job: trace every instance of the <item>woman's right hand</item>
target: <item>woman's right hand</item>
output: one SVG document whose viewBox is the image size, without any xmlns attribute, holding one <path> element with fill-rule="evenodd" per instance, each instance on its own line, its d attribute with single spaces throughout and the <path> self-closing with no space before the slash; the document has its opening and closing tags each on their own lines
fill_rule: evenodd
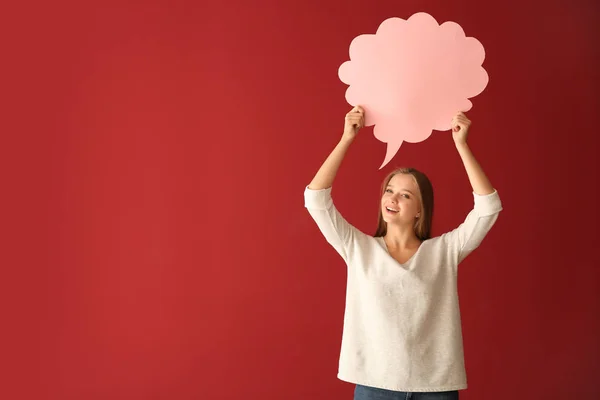
<svg viewBox="0 0 600 400">
<path fill-rule="evenodd" d="M 345 121 L 344 130 L 342 138 L 331 153 L 326 159 L 308 186 L 309 189 L 318 190 L 331 187 L 336 176 L 338 170 L 344 158 L 347 151 L 358 132 L 364 125 L 364 110 L 359 106 L 355 106 L 351 111 L 346 114 Z"/>
<path fill-rule="evenodd" d="M 346 114 L 344 128 L 343 139 L 348 140 L 353 140 L 357 134 L 360 129 L 364 126 L 364 110 L 359 106 L 355 106 L 351 111 Z"/>
</svg>

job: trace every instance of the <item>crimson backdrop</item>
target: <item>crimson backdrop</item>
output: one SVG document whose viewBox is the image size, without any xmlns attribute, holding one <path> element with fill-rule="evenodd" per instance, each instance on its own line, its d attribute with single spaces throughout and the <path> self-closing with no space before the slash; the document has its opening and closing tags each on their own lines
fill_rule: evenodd
<svg viewBox="0 0 600 400">
<path fill-rule="evenodd" d="M 555 399 L 599 396 L 599 285 L 597 177 L 598 44 L 594 40 L 599 10 L 596 1 L 356 1 L 166 1 L 22 1 L 3 6 L 0 28 L 3 53 L 2 65 L 3 283 L 3 341 L 0 398 L 16 399 L 351 399 L 353 387 L 336 379 L 346 278 L 343 260 L 326 244 L 303 206 L 303 189 L 340 136 L 347 105 L 336 70 L 348 57 L 348 45 L 356 35 L 373 32 L 384 19 L 426 11 L 441 21 L 454 20 L 484 44 L 490 84 L 474 101 L 471 146 L 500 194 L 506 208 L 482 247 L 461 266 L 459 283 L 469 384 L 463 399 Z M 367 231 L 374 231 L 380 181 L 392 167 L 410 164 L 428 173 L 436 189 L 436 234 L 458 225 L 471 207 L 470 187 L 448 133 L 436 133 L 424 143 L 404 145 L 386 169 L 378 171 L 386 149 L 367 128 L 361 134 L 341 168 L 334 193 L 339 208 L 352 223 Z"/>
</svg>

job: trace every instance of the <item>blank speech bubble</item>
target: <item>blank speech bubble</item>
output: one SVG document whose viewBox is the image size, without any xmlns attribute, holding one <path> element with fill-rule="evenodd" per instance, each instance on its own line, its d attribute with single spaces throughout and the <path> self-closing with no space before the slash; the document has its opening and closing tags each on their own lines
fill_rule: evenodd
<svg viewBox="0 0 600 400">
<path fill-rule="evenodd" d="M 466 37 L 464 31 L 457 23 L 449 21 L 439 25 L 431 15 L 421 12 L 413 15 L 406 20 L 399 18 L 390 18 L 381 23 L 375 34 L 363 34 L 353 39 L 349 49 L 350 60 L 343 63 L 339 68 L 338 74 L 341 81 L 348 85 L 345 98 L 351 106 L 361 105 L 365 111 L 365 126 L 374 126 L 374 134 L 377 139 L 387 144 L 386 156 L 379 169 L 383 168 L 395 155 L 404 141 L 414 143 L 423 141 L 429 137 L 433 130 L 443 131 L 450 130 L 452 117 L 460 111 L 465 112 L 471 109 L 472 103 L 468 99 L 476 96 L 484 90 L 489 80 L 488 74 L 482 66 L 485 56 L 484 48 L 478 40 L 472 37 Z"/>
</svg>

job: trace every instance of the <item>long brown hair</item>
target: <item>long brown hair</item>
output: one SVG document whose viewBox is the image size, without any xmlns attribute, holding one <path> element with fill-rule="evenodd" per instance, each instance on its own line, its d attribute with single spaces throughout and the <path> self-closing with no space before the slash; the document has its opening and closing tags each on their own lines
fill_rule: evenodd
<svg viewBox="0 0 600 400">
<path fill-rule="evenodd" d="M 416 182 L 419 189 L 421 206 L 420 218 L 416 219 L 414 230 L 418 239 L 422 241 L 429 239 L 431 236 L 431 229 L 434 206 L 434 196 L 432 184 L 425 174 L 413 168 L 400 168 L 393 171 L 384 179 L 381 191 L 382 196 L 392 178 L 395 174 L 408 174 L 412 175 Z M 382 214 L 381 205 L 380 203 L 378 215 L 378 224 L 376 232 L 374 236 L 379 237 L 385 236 L 387 232 L 387 224 L 384 220 Z"/>
</svg>

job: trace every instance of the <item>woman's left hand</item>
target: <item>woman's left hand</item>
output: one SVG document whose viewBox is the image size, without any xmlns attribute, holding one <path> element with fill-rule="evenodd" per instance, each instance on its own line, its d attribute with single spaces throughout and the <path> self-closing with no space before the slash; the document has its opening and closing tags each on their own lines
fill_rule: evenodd
<svg viewBox="0 0 600 400">
<path fill-rule="evenodd" d="M 466 144 L 469 130 L 471 122 L 463 112 L 459 112 L 452 120 L 451 124 L 452 128 L 452 133 L 455 144 Z"/>
</svg>

